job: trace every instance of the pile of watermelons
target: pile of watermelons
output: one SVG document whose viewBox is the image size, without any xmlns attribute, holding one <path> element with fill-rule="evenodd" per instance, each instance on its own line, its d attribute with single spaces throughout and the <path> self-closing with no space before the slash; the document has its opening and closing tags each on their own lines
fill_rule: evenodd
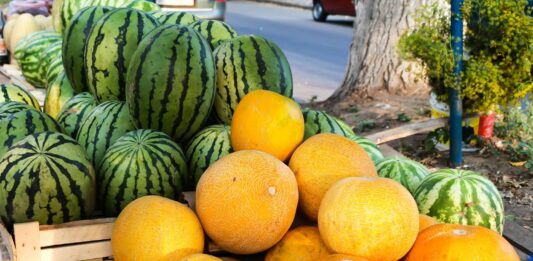
<svg viewBox="0 0 533 261">
<path fill-rule="evenodd" d="M 9 84 L 0 85 L 0 204 L 0 218 L 9 226 L 15 223 L 36 220 L 43 224 L 59 223 L 93 217 L 94 210 L 106 216 L 117 216 L 129 202 L 146 195 L 158 195 L 177 200 L 183 191 L 194 191 L 201 176 L 212 163 L 233 152 L 230 124 L 237 105 L 247 93 L 260 89 L 269 90 L 288 97 L 292 97 L 293 85 L 290 67 L 281 49 L 274 43 L 260 36 L 240 35 L 228 25 L 219 21 L 201 20 L 191 14 L 179 12 L 163 12 L 152 2 L 117 0 L 55 0 L 54 5 L 54 25 L 57 32 L 43 31 L 34 33 L 23 39 L 16 49 L 15 56 L 26 80 L 38 87 L 47 87 L 47 93 L 43 112 L 36 99 L 21 87 Z M 357 136 L 346 123 L 321 111 L 302 109 L 305 122 L 305 140 L 319 133 L 334 133 L 350 139 L 361 146 L 376 166 L 379 175 L 398 181 L 413 195 L 422 214 L 428 214 L 444 222 L 481 225 L 502 232 L 503 226 L 503 206 L 501 198 L 491 182 L 472 172 L 441 172 L 432 175 L 422 164 L 403 158 L 384 158 L 378 146 L 368 139 Z M 467 203 L 468 212 L 462 212 Z"/>
</svg>

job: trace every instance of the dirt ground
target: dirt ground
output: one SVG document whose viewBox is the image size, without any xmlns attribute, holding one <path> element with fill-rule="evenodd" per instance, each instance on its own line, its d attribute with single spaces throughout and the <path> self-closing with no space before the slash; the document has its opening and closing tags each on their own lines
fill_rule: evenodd
<svg viewBox="0 0 533 261">
<path fill-rule="evenodd" d="M 482 148 L 476 152 L 464 153 L 464 168 L 476 171 L 487 177 L 494 182 L 502 194 L 505 204 L 507 220 L 512 220 L 533 233 L 533 173 L 525 168 L 511 164 L 509 157 L 495 149 Z M 366 135 L 405 124 L 430 118 L 429 96 L 414 97 L 410 96 L 388 96 L 382 95 L 369 100 L 352 103 L 341 104 L 328 111 L 350 124 L 358 135 Z M 447 168 L 448 153 L 435 150 L 428 151 L 426 144 L 427 134 L 420 134 L 414 136 L 390 142 L 388 144 L 405 155 L 423 163 L 430 168 Z M 320 107 L 312 104 L 311 107 Z"/>
</svg>

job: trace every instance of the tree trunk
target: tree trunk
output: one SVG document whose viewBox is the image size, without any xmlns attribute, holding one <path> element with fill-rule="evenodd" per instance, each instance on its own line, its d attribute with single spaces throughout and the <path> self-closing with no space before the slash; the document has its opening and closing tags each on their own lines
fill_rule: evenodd
<svg viewBox="0 0 533 261">
<path fill-rule="evenodd" d="M 420 5 L 424 4 L 429 0 L 358 0 L 356 6 L 356 16 L 354 21 L 353 36 L 347 70 L 342 84 L 327 101 L 328 104 L 344 101 L 370 97 L 380 92 L 385 91 L 390 94 L 412 94 L 428 88 L 427 82 L 420 78 L 420 66 L 414 63 L 402 62 L 397 52 L 396 45 L 399 39 L 414 23 L 411 16 Z"/>
</svg>

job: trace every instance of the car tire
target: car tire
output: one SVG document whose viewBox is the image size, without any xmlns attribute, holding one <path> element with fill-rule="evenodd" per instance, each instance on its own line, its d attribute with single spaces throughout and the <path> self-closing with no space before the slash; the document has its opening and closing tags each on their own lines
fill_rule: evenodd
<svg viewBox="0 0 533 261">
<path fill-rule="evenodd" d="M 318 0 L 314 2 L 312 11 L 313 19 L 316 21 L 321 22 L 325 21 L 328 15 L 325 11 L 323 6 L 320 0 Z"/>
</svg>

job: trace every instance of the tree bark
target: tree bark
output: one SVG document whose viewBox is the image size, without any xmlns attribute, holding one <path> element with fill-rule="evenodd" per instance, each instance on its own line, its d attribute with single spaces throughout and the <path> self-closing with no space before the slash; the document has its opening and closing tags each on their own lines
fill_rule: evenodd
<svg viewBox="0 0 533 261">
<path fill-rule="evenodd" d="M 420 64 L 404 62 L 400 59 L 396 46 L 399 39 L 414 23 L 411 16 L 420 5 L 424 4 L 429 0 L 359 0 L 356 4 L 356 16 L 354 20 L 353 37 L 348 64 L 343 83 L 326 102 L 335 103 L 348 100 L 357 100 L 361 98 L 367 98 L 384 91 L 390 94 L 411 94 L 419 92 L 423 89 L 428 90 L 427 82 L 420 78 Z"/>
</svg>

